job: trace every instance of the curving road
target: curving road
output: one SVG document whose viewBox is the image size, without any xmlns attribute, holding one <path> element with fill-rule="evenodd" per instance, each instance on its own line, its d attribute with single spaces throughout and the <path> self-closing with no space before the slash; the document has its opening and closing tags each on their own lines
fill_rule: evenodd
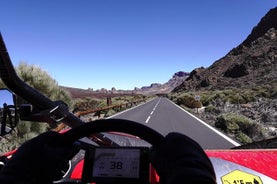
<svg viewBox="0 0 277 184">
<path fill-rule="evenodd" d="M 239 145 L 239 144 L 214 128 L 206 124 L 206 123 L 195 117 L 178 106 L 176 105 L 168 99 L 163 97 L 158 97 L 148 102 L 110 117 L 111 118 L 117 118 L 130 120 L 138 122 L 150 127 L 154 129 L 164 135 L 168 134 L 170 132 L 179 132 L 184 134 L 190 137 L 195 140 L 205 149 L 226 149 L 234 147 Z"/>
</svg>

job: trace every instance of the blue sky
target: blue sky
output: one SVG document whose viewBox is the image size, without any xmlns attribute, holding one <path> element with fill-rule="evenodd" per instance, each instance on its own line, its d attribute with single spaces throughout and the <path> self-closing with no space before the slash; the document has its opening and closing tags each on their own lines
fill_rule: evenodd
<svg viewBox="0 0 277 184">
<path fill-rule="evenodd" d="M 1 8 L 0 15 L 0 30 L 4 39 L 14 65 L 16 66 L 22 61 L 39 66 L 46 71 L 61 85 L 81 88 L 85 89 L 89 88 L 98 89 L 102 88 L 131 89 L 148 85 L 155 82 L 164 83 L 168 81 L 175 72 L 182 71 L 189 72 L 198 67 L 207 67 L 225 55 L 244 40 L 248 36 L 252 29 L 269 10 L 277 6 L 277 0 L 23 0 L 2 0 L 0 4 Z"/>
</svg>

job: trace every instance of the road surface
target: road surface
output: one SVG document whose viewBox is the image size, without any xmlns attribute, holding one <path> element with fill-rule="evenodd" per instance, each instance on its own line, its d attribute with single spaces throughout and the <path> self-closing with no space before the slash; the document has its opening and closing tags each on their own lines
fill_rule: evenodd
<svg viewBox="0 0 277 184">
<path fill-rule="evenodd" d="M 109 118 L 117 118 L 130 120 L 138 122 L 150 127 L 164 135 L 168 134 L 170 132 L 179 132 L 184 134 L 190 137 L 196 141 L 205 149 L 226 149 L 234 147 L 239 145 L 239 144 L 225 135 L 214 128 L 208 125 L 199 119 L 195 117 L 178 106 L 176 105 L 168 99 L 163 97 L 158 97 L 146 103 L 125 111 L 121 113 L 115 115 Z"/>
</svg>

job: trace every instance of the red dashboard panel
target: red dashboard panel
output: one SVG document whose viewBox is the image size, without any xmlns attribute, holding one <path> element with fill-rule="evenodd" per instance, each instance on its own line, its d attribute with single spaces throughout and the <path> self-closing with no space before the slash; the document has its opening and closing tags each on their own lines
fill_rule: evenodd
<svg viewBox="0 0 277 184">
<path fill-rule="evenodd" d="M 260 173 L 270 177 L 276 180 L 277 180 L 277 149 L 258 149 L 252 150 L 206 150 L 207 155 L 211 158 L 218 158 L 229 161 L 256 171 Z"/>
</svg>

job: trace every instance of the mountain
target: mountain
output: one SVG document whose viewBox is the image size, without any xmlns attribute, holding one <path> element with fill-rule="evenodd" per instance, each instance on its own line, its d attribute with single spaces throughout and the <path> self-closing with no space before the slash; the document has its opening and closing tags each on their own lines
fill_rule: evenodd
<svg viewBox="0 0 277 184">
<path fill-rule="evenodd" d="M 173 90 L 174 92 L 194 90 L 201 90 L 235 88 L 251 88 L 259 86 L 277 86 L 277 7 L 269 11 L 252 30 L 251 34 L 238 46 L 230 51 L 226 56 L 216 61 L 208 68 L 198 68 L 192 71 L 187 79 Z"/>
<path fill-rule="evenodd" d="M 185 80 L 189 75 L 189 73 L 188 72 L 178 71 L 180 72 L 176 72 L 169 81 L 163 84 L 158 83 L 154 83 L 149 86 L 145 86 L 140 88 L 135 88 L 135 93 L 147 95 L 155 94 L 159 94 L 160 93 L 165 94 L 170 92 L 185 81 Z"/>
<path fill-rule="evenodd" d="M 112 97 L 130 95 L 137 94 L 150 95 L 154 94 L 167 93 L 171 92 L 174 88 L 180 85 L 189 75 L 189 73 L 181 71 L 175 73 L 169 81 L 163 84 L 155 83 L 151 84 L 150 86 L 146 86 L 139 88 L 134 88 L 134 90 L 117 90 L 113 88 L 109 90 L 103 88 L 99 90 L 88 89 L 84 89 L 69 87 L 61 86 L 64 90 L 68 91 L 71 94 L 72 98 L 85 98 L 83 97 L 101 98 Z"/>
</svg>

